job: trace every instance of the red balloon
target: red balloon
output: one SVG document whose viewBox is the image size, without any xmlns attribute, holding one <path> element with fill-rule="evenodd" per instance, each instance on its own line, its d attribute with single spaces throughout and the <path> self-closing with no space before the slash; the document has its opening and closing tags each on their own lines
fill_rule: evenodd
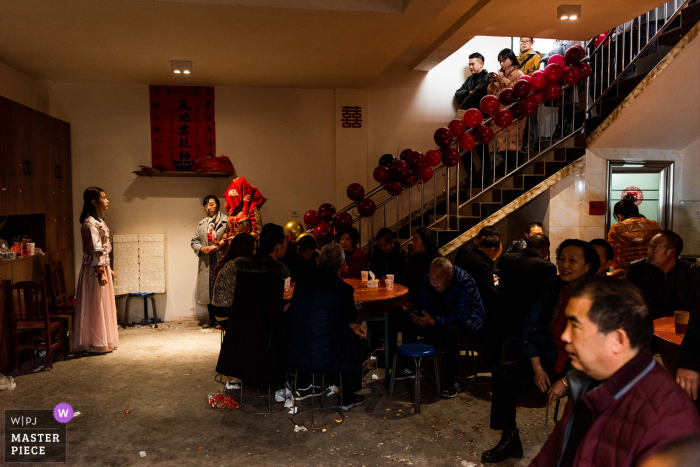
<svg viewBox="0 0 700 467">
<path fill-rule="evenodd" d="M 550 64 L 555 64 L 562 68 L 566 65 L 566 61 L 564 57 L 563 56 L 559 54 L 554 54 L 556 55 L 551 56 L 547 62 L 547 66 L 552 65 Z"/>
<path fill-rule="evenodd" d="M 528 75 L 524 75 L 520 77 L 519 77 L 517 81 L 525 81 L 529 82 L 530 78 L 530 76 Z"/>
<path fill-rule="evenodd" d="M 418 180 L 417 176 L 414 174 L 409 174 L 402 182 L 403 185 L 407 188 L 411 188 L 416 185 L 416 184 Z"/>
<path fill-rule="evenodd" d="M 358 183 L 353 183 L 348 186 L 346 193 L 348 198 L 354 201 L 360 201 L 364 196 L 365 191 L 362 185 Z"/>
<path fill-rule="evenodd" d="M 545 98 L 543 93 L 542 91 L 538 91 L 534 93 L 532 97 L 536 100 L 538 105 L 544 102 Z"/>
<path fill-rule="evenodd" d="M 439 165 L 441 161 L 441 154 L 439 151 L 435 150 L 429 150 L 425 155 L 425 163 L 429 166 L 433 167 Z"/>
<path fill-rule="evenodd" d="M 423 182 L 427 182 L 431 180 L 433 176 L 433 170 L 429 167 L 425 166 L 427 167 L 422 167 L 418 172 L 418 178 Z"/>
<path fill-rule="evenodd" d="M 546 85 L 543 92 L 545 99 L 550 100 L 555 100 L 562 96 L 562 90 L 561 85 L 555 82 Z"/>
<path fill-rule="evenodd" d="M 315 227 L 313 233 L 316 239 L 322 243 L 332 243 L 334 236 L 334 230 L 333 226 L 327 223 L 322 223 Z"/>
<path fill-rule="evenodd" d="M 517 97 L 514 92 L 513 88 L 504 88 L 500 93 L 498 97 L 499 101 L 502 105 L 506 106 L 516 101 Z"/>
<path fill-rule="evenodd" d="M 399 159 L 402 160 L 406 160 L 406 159 L 410 153 L 414 151 L 413 149 L 404 149 L 400 154 L 400 155 Z"/>
<path fill-rule="evenodd" d="M 581 79 L 581 73 L 580 69 L 576 66 L 568 66 L 564 68 L 562 73 L 561 80 L 564 84 L 571 85 L 575 84 L 577 82 Z"/>
<path fill-rule="evenodd" d="M 401 182 L 397 180 L 392 180 L 385 185 L 386 190 L 390 195 L 395 196 L 400 195 L 403 190 L 404 186 L 403 186 L 402 182 Z"/>
<path fill-rule="evenodd" d="M 457 165 L 460 161 L 460 155 L 458 150 L 454 148 L 449 148 L 443 151 L 442 157 L 442 161 L 445 166 L 449 167 L 453 167 Z"/>
<path fill-rule="evenodd" d="M 318 211 L 319 215 L 324 222 L 331 222 L 336 212 L 335 208 L 332 204 L 328 203 L 324 203 L 319 207 Z"/>
<path fill-rule="evenodd" d="M 516 120 L 522 117 L 522 113 L 520 111 L 519 106 L 514 106 L 509 109 L 511 112 L 514 120 Z"/>
<path fill-rule="evenodd" d="M 351 227 L 353 223 L 352 216 L 346 212 L 341 212 L 336 215 L 334 220 L 335 228 L 339 231 L 343 231 Z"/>
<path fill-rule="evenodd" d="M 483 114 L 479 110 L 475 108 L 471 108 L 466 111 L 462 119 L 469 128 L 475 128 L 481 125 L 483 120 Z"/>
<path fill-rule="evenodd" d="M 494 123 L 501 128 L 505 128 L 509 126 L 513 121 L 513 115 L 509 110 L 505 109 L 500 109 L 494 116 Z"/>
<path fill-rule="evenodd" d="M 534 117 L 537 113 L 539 104 L 538 103 L 534 96 L 530 96 L 520 101 L 519 106 L 519 110 L 521 114 L 525 117 Z"/>
<path fill-rule="evenodd" d="M 588 63 L 582 62 L 577 65 L 581 73 L 581 78 L 584 79 L 588 78 L 592 73 L 592 69 L 590 65 Z"/>
<path fill-rule="evenodd" d="M 494 114 L 498 110 L 500 109 L 500 105 L 499 101 L 497 97 L 493 95 L 486 95 L 481 99 L 480 104 L 480 108 L 483 113 L 490 115 Z"/>
<path fill-rule="evenodd" d="M 467 151 L 471 150 L 475 145 L 476 141 L 474 136 L 470 133 L 466 133 L 459 138 L 459 146 L 462 150 Z"/>
<path fill-rule="evenodd" d="M 606 46 L 609 44 L 609 40 L 610 39 L 606 40 L 608 37 L 608 32 L 600 34 L 595 40 L 594 45 L 595 47 L 599 47 L 598 46 L 605 41 L 604 46 Z"/>
<path fill-rule="evenodd" d="M 535 72 L 530 76 L 530 80 L 529 82 L 531 90 L 539 90 L 543 88 L 547 83 L 547 77 L 543 71 L 540 70 Z"/>
<path fill-rule="evenodd" d="M 409 154 L 406 161 L 412 170 L 417 170 L 426 165 L 425 162 L 425 157 L 420 151 L 414 151 L 410 154 Z"/>
<path fill-rule="evenodd" d="M 561 66 L 555 63 L 551 63 L 545 68 L 544 72 L 547 78 L 550 83 L 554 83 L 560 79 L 563 71 Z"/>
<path fill-rule="evenodd" d="M 393 162 L 389 169 L 390 177 L 395 180 L 399 180 L 403 179 L 408 175 L 409 167 L 406 161 L 400 160 Z"/>
<path fill-rule="evenodd" d="M 579 64 L 585 56 L 585 49 L 581 46 L 577 44 L 573 46 L 566 50 L 565 55 L 566 62 L 570 64 L 575 65 Z"/>
<path fill-rule="evenodd" d="M 313 228 L 317 226 L 321 223 L 321 219 L 318 212 L 315 210 L 310 210 L 305 213 L 303 220 L 305 224 L 306 224 L 307 228 Z"/>
<path fill-rule="evenodd" d="M 478 142 L 483 145 L 488 144 L 493 140 L 494 133 L 491 127 L 486 125 L 482 125 L 477 129 L 475 133 L 475 137 Z"/>
<path fill-rule="evenodd" d="M 517 80 L 513 87 L 513 91 L 516 97 L 520 98 L 524 97 L 529 94 L 531 86 L 529 79 L 527 80 Z M 529 76 L 526 77 L 530 78 Z"/>
<path fill-rule="evenodd" d="M 390 178 L 389 171 L 387 167 L 381 165 L 374 169 L 373 175 L 374 179 L 381 185 L 385 184 Z"/>
<path fill-rule="evenodd" d="M 463 120 L 458 119 L 454 119 L 449 123 L 448 127 L 454 137 L 458 137 L 463 134 L 466 130 L 466 125 Z"/>
<path fill-rule="evenodd" d="M 434 140 L 437 145 L 442 148 L 447 147 L 452 143 L 453 137 L 452 133 L 449 128 L 445 127 L 437 129 L 434 135 Z"/>
<path fill-rule="evenodd" d="M 363 217 L 371 217 L 376 211 L 376 205 L 372 199 L 366 198 L 359 202 L 357 206 L 357 210 L 359 214 Z"/>
</svg>

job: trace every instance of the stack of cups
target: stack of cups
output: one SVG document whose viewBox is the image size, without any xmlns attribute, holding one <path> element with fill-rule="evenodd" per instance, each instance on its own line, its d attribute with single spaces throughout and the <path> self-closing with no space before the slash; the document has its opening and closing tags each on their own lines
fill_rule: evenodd
<svg viewBox="0 0 700 467">
<path fill-rule="evenodd" d="M 393 290 L 394 282 L 394 275 L 392 274 L 387 274 L 385 280 L 385 286 L 386 290 Z"/>
<path fill-rule="evenodd" d="M 33 256 L 35 252 L 35 243 L 27 243 L 27 252 L 28 256 Z"/>
</svg>

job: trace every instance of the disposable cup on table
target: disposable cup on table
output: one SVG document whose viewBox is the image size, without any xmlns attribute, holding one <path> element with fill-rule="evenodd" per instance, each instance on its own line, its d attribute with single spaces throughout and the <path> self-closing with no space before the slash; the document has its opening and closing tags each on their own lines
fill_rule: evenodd
<svg viewBox="0 0 700 467">
<path fill-rule="evenodd" d="M 386 290 L 393 290 L 394 282 L 393 278 L 389 279 L 388 276 L 385 280 L 385 286 Z"/>
<path fill-rule="evenodd" d="M 676 333 L 684 335 L 686 331 L 688 325 L 689 319 L 689 312 L 681 310 L 674 311 L 675 323 L 675 329 Z"/>
<path fill-rule="evenodd" d="M 369 277 L 369 271 L 361 271 L 361 281 L 366 282 L 368 281 Z"/>
</svg>

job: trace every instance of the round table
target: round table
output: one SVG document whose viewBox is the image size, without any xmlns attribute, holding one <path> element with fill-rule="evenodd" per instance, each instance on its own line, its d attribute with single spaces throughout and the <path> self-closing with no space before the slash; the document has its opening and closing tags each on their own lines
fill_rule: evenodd
<svg viewBox="0 0 700 467">
<path fill-rule="evenodd" d="M 671 375 L 675 377 L 676 371 L 676 361 L 684 335 L 675 333 L 675 318 L 671 316 L 660 318 L 654 320 L 654 334 L 659 347 L 659 354 L 661 355 L 664 366 Z"/>
<path fill-rule="evenodd" d="M 345 282 L 353 286 L 355 304 L 358 310 L 358 321 L 384 321 L 385 343 L 385 372 L 388 378 L 389 354 L 389 311 L 402 305 L 408 300 L 408 288 L 402 285 L 394 284 L 393 290 L 388 290 L 384 287 L 372 288 L 367 288 L 367 282 L 359 279 L 344 279 Z M 294 283 L 290 290 L 284 293 L 284 299 L 289 300 L 292 298 L 294 290 Z"/>
</svg>

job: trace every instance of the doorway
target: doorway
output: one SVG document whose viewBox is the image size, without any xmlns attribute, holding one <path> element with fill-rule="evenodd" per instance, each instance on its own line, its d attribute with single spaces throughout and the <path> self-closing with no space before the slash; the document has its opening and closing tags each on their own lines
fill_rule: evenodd
<svg viewBox="0 0 700 467">
<path fill-rule="evenodd" d="M 634 196 L 641 215 L 658 223 L 662 229 L 672 229 L 673 173 L 675 163 L 667 161 L 628 161 L 608 160 L 607 165 L 607 202 L 606 233 L 617 220 L 613 218 L 614 205 L 629 193 Z"/>
</svg>

